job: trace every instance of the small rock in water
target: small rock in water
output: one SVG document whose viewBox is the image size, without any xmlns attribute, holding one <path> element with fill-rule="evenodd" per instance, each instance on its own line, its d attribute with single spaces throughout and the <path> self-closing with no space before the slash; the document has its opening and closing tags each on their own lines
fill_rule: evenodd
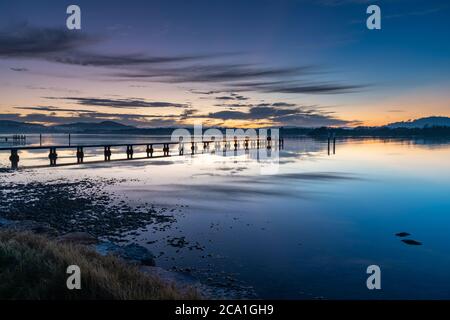
<svg viewBox="0 0 450 320">
<path fill-rule="evenodd" d="M 422 245 L 422 243 L 418 241 L 409 239 L 404 239 L 401 241 L 409 245 Z"/>
<path fill-rule="evenodd" d="M 103 242 L 95 246 L 96 251 L 102 255 L 106 255 L 111 254 L 119 257 L 129 262 L 134 263 L 150 266 L 155 266 L 154 255 L 147 249 L 139 245 L 135 244 L 131 244 L 123 246 L 119 246 L 113 243 L 109 242 Z"/>
<path fill-rule="evenodd" d="M 410 233 L 404 232 L 401 232 L 394 234 L 398 237 L 405 237 L 410 235 Z"/>
</svg>

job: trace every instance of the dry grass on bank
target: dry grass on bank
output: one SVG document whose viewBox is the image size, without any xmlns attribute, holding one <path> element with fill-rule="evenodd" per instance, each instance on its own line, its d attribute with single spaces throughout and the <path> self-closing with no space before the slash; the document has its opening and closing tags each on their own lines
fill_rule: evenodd
<svg viewBox="0 0 450 320">
<path fill-rule="evenodd" d="M 194 299 L 199 298 L 195 291 L 181 293 L 172 286 L 155 277 L 151 277 L 140 272 L 136 267 L 128 265 L 114 257 L 110 256 L 104 257 L 86 247 L 60 243 L 50 240 L 45 237 L 27 233 L 18 233 L 6 231 L 0 231 L 0 299 L 35 299 L 39 300 L 56 299 L 117 299 L 124 300 L 139 299 Z M 67 275 L 66 270 L 69 265 L 78 265 L 81 270 L 81 290 L 68 290 L 66 286 Z"/>
</svg>

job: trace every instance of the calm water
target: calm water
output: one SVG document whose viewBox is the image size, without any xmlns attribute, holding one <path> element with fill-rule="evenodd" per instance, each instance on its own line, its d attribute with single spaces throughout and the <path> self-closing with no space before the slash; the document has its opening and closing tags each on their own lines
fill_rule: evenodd
<svg viewBox="0 0 450 320">
<path fill-rule="evenodd" d="M 189 268 L 194 276 L 206 283 L 221 277 L 231 277 L 242 286 L 252 287 L 259 298 L 311 299 L 321 297 L 330 299 L 353 298 L 450 298 L 450 144 L 395 140 L 387 141 L 371 139 L 338 141 L 335 155 L 327 155 L 327 143 L 310 139 L 285 139 L 285 148 L 280 153 L 278 172 L 271 174 L 261 174 L 262 162 L 257 162 L 255 152 L 236 156 L 227 156 L 206 154 L 163 159 L 126 161 L 104 164 L 21 170 L 17 174 L 0 173 L 6 179 L 22 181 L 83 177 L 96 178 L 126 178 L 125 182 L 110 187 L 109 191 L 120 195 L 130 203 L 150 202 L 162 206 L 183 205 L 181 212 L 176 212 L 177 222 L 169 230 L 141 232 L 136 241 L 158 254 L 162 250 L 165 254 L 157 259 L 157 265 L 168 269 L 174 267 Z M 147 137 L 73 136 L 72 143 L 149 141 Z M 382 290 L 370 292 L 366 286 L 366 267 L 373 264 L 380 265 Z M 191 243 L 198 242 L 205 250 L 179 249 L 167 246 L 166 236 L 182 236 Z M 47 163 L 47 155 L 38 151 L 21 155 L 21 164 Z M 411 233 L 409 238 L 422 242 L 422 246 L 409 246 L 393 234 L 403 231 Z M 65 143 L 66 136 L 46 137 L 48 143 Z M 0 160 L 1 165 L 8 166 L 8 154 L 1 153 Z M 61 161 L 71 161 L 64 156 L 73 156 L 73 152 L 61 153 Z M 91 157 L 101 159 L 101 153 Z M 157 242 L 148 245 L 149 240 Z"/>
</svg>

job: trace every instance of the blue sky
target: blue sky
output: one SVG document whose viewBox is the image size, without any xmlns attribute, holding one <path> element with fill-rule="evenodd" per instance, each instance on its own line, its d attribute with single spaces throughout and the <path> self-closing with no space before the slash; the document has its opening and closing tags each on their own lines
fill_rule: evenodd
<svg viewBox="0 0 450 320">
<path fill-rule="evenodd" d="M 247 126 L 252 125 L 374 125 L 432 115 L 450 116 L 450 40 L 450 4 L 446 1 L 416 1 L 394 0 L 389 1 L 339 0 L 278 0 L 108 1 L 7 1 L 0 2 L 0 88 L 3 98 L 0 102 L 0 119 L 19 120 L 46 123 L 111 119 L 141 126 L 156 126 L 186 124 L 199 120 L 211 125 Z M 82 31 L 65 30 L 66 7 L 71 4 L 80 5 L 82 14 Z M 382 30 L 366 29 L 366 9 L 369 4 L 380 5 L 382 16 Z M 163 102 L 171 105 L 163 107 L 156 102 Z"/>
</svg>

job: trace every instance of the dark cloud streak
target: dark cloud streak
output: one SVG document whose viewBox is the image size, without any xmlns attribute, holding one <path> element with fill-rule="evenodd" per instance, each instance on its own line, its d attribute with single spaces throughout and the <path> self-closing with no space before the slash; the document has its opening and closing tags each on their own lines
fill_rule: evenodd
<svg viewBox="0 0 450 320">
<path fill-rule="evenodd" d="M 348 125 L 354 122 L 339 119 L 332 116 L 331 115 L 314 110 L 309 107 L 281 108 L 271 105 L 273 106 L 253 106 L 247 111 L 228 110 L 209 113 L 201 117 L 224 120 L 228 120 L 265 121 L 272 121 L 280 125 L 303 126 L 313 127 L 320 126 Z"/>
<path fill-rule="evenodd" d="M 197 60 L 217 57 L 225 54 L 194 55 L 176 56 L 148 56 L 143 54 L 107 55 L 86 51 L 89 45 L 102 43 L 104 37 L 92 36 L 82 32 L 74 32 L 61 28 L 42 28 L 34 27 L 24 24 L 0 31 L 0 57 L 9 58 L 26 58 L 41 59 L 54 62 L 73 65 L 88 66 L 110 67 L 139 65 L 146 64 L 156 64 Z M 226 55 L 231 55 L 235 53 L 229 53 Z"/>
<path fill-rule="evenodd" d="M 112 81 L 144 81 L 168 83 L 214 83 L 232 91 L 246 91 L 270 93 L 305 94 L 331 94 L 348 93 L 360 90 L 366 86 L 355 84 L 345 84 L 311 80 L 311 77 L 320 72 L 320 68 L 311 65 L 299 66 L 268 67 L 245 63 L 238 63 L 212 64 L 205 61 L 211 58 L 234 55 L 237 53 L 230 53 L 199 55 L 167 56 L 150 56 L 142 54 L 102 54 L 88 50 L 90 45 L 102 42 L 103 38 L 89 35 L 84 32 L 70 32 L 64 29 L 46 28 L 36 28 L 25 24 L 18 27 L 0 31 L 0 58 L 15 58 L 42 59 L 47 61 L 71 65 L 102 67 L 107 67 L 116 70 L 105 75 Z M 199 60 L 203 62 L 195 65 L 186 65 L 186 62 L 194 62 Z M 245 97 L 236 95 L 234 100 L 245 100 Z M 103 101 L 89 101 L 97 105 L 103 105 Z M 138 106 L 143 102 L 133 101 L 129 104 Z M 117 72 L 118 67 L 124 71 Z M 169 64 L 177 63 L 176 67 Z M 310 80 L 305 85 L 305 79 Z M 120 104 L 127 104 L 124 100 Z M 215 91 L 211 91 L 204 94 L 209 94 Z"/>
<path fill-rule="evenodd" d="M 132 98 L 124 99 L 95 98 L 73 97 L 46 97 L 47 99 L 58 100 L 62 100 L 73 101 L 78 104 L 86 106 L 96 106 L 118 108 L 129 108 L 133 109 L 138 108 L 164 108 L 168 107 L 179 108 L 186 108 L 187 104 L 174 103 L 168 102 L 158 102 L 148 101 L 141 99 Z"/>
<path fill-rule="evenodd" d="M 17 72 L 25 72 L 30 71 L 26 68 L 21 68 L 11 67 L 10 70 Z"/>
<path fill-rule="evenodd" d="M 120 72 L 109 74 L 109 76 L 120 81 L 135 81 L 152 82 L 175 83 L 216 83 L 223 86 L 222 92 L 228 91 L 245 92 L 279 93 L 298 94 L 336 94 L 357 92 L 368 86 L 366 85 L 337 83 L 339 82 L 322 81 L 318 80 L 305 82 L 304 80 L 318 72 L 317 67 L 308 66 L 300 67 L 266 68 L 243 64 L 224 65 L 194 66 L 189 67 L 154 69 Z M 208 91 L 199 93 L 207 95 L 217 93 L 217 91 Z M 224 96 L 217 99 L 232 100 L 232 96 L 228 97 Z"/>
</svg>

